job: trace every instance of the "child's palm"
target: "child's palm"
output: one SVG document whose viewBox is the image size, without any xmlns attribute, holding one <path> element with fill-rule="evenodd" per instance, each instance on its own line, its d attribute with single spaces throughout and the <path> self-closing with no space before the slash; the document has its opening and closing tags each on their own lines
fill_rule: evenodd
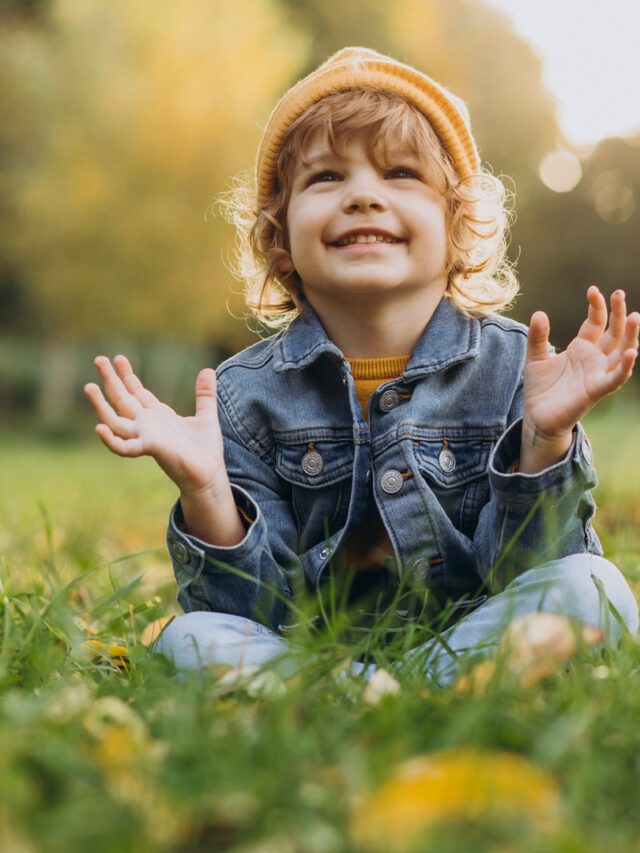
<svg viewBox="0 0 640 853">
<path fill-rule="evenodd" d="M 596 287 L 588 289 L 589 313 L 578 334 L 565 351 L 551 356 L 548 351 L 549 324 L 546 315 L 541 312 L 534 314 L 530 327 L 525 375 L 525 412 L 540 434 L 551 437 L 571 428 L 604 396 L 618 389 L 630 377 L 637 353 L 639 316 L 633 313 L 627 317 L 624 296 L 619 293 L 612 300 L 612 312 L 608 329 L 606 302 Z"/>
<path fill-rule="evenodd" d="M 217 413 L 215 372 L 209 369 L 201 371 L 196 382 L 196 415 L 183 418 L 147 390 L 133 372 L 127 358 L 118 355 L 114 360 L 115 370 L 108 358 L 98 357 L 95 362 L 104 382 L 106 393 L 113 406 L 107 400 L 98 386 L 92 383 L 86 386 L 85 390 L 100 420 L 96 430 L 104 444 L 114 453 L 127 457 L 151 455 L 182 491 L 197 492 L 223 483 L 226 475 L 223 453 L 223 443 Z"/>
</svg>

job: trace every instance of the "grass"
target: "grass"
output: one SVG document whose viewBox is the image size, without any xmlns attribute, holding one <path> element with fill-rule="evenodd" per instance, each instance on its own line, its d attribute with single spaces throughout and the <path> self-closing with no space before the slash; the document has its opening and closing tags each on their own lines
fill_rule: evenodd
<svg viewBox="0 0 640 853">
<path fill-rule="evenodd" d="M 427 690 L 418 680 L 399 676 L 400 691 L 372 705 L 362 679 L 334 675 L 347 650 L 326 642 L 315 663 L 296 676 L 226 684 L 219 670 L 178 682 L 169 665 L 138 642 L 147 623 L 177 610 L 172 572 L 162 544 L 167 512 L 175 496 L 173 487 L 149 460 L 118 460 L 95 443 L 54 447 L 6 434 L 0 441 L 0 787 L 0 849 L 10 851 L 137 851 L 230 850 L 247 853 L 332 853 L 371 848 L 354 837 L 354 814 L 366 814 L 371 795 L 388 781 L 399 763 L 420 755 L 438 756 L 453 748 L 480 750 L 496 773 L 503 750 L 517 755 L 557 784 L 559 812 L 551 823 L 539 819 L 534 798 L 515 815 L 501 812 L 477 818 L 464 814 L 430 829 L 429 837 L 403 848 L 444 851 L 637 851 L 640 825 L 636 788 L 640 767 L 640 645 L 629 637 L 619 650 L 590 650 L 531 689 L 499 673 L 478 696 L 451 688 Z M 612 402 L 586 421 L 600 476 L 596 525 L 608 556 L 622 568 L 637 591 L 640 574 L 639 501 L 640 438 L 634 433 L 639 411 L 631 402 Z M 86 637 L 127 643 L 131 664 L 123 669 L 107 654 L 87 653 Z M 410 818 L 404 817 L 387 836 L 381 831 L 377 850 L 400 849 Z M 459 791 L 464 783 L 458 775 L 444 782 Z M 406 791 L 400 799 L 410 809 L 412 796 Z"/>
</svg>

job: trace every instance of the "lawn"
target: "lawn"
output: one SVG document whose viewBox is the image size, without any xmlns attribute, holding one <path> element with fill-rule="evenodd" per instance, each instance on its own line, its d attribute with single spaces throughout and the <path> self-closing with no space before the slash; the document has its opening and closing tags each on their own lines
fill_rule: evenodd
<svg viewBox="0 0 640 853">
<path fill-rule="evenodd" d="M 243 679 L 218 669 L 183 681 L 142 642 L 145 628 L 159 617 L 178 612 L 171 568 L 163 544 L 165 522 L 176 491 L 150 460 L 120 460 L 107 453 L 96 440 L 82 445 L 50 445 L 13 434 L 0 436 L 0 568 L 2 584 L 0 675 L 0 851 L 136 851 L 231 850 L 240 853 L 337 853 L 354 850 L 517 851 L 626 851 L 640 848 L 640 811 L 636 805 L 640 770 L 640 644 L 628 636 L 619 650 L 582 647 L 571 661 L 528 686 L 506 666 L 497 666 L 489 679 L 435 689 L 401 674 L 373 690 L 360 678 L 341 673 L 350 650 L 319 636 L 308 640 L 316 661 L 292 677 L 247 672 Z M 640 592 L 640 437 L 636 426 L 640 409 L 627 391 L 586 420 L 599 474 L 597 528 L 607 553 Z"/>
</svg>

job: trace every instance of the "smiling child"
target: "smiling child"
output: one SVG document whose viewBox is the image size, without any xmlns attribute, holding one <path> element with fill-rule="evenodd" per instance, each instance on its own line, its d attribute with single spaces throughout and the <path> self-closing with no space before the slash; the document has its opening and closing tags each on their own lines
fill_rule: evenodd
<svg viewBox="0 0 640 853">
<path fill-rule="evenodd" d="M 448 613 L 445 634 L 417 645 L 406 657 L 422 666 L 426 677 L 445 683 L 455 676 L 461 651 L 492 647 L 512 616 L 540 610 L 558 612 L 604 629 L 615 642 L 625 627 L 610 616 L 602 589 L 631 633 L 638 630 L 638 607 L 621 572 L 605 558 L 591 522 L 596 507 L 589 492 L 596 482 L 590 445 L 579 421 L 598 401 L 628 381 L 637 355 L 640 314 L 628 314 L 622 290 L 606 301 L 596 286 L 587 288 L 587 316 L 566 351 L 555 354 L 549 344 L 549 320 L 543 312 L 534 313 L 529 328 L 501 315 L 519 288 L 504 251 L 508 218 L 501 181 L 482 169 L 465 104 L 420 71 L 364 48 L 345 48 L 289 90 L 273 110 L 258 150 L 254 187 L 239 189 L 227 203 L 242 238 L 239 265 L 245 277 L 247 306 L 277 332 L 196 378 L 196 415 L 181 417 L 140 384 L 125 356 L 95 359 L 110 403 L 95 383 L 85 388 L 100 420 L 96 430 L 108 449 L 122 456 L 152 455 L 180 490 L 167 533 L 184 615 L 170 623 L 155 648 L 186 670 L 212 664 L 265 663 L 288 650 L 286 635 L 304 593 L 324 594 L 329 578 L 349 577 L 354 631 L 366 632 L 382 620 L 392 636 L 430 627 L 434 612 Z"/>
</svg>

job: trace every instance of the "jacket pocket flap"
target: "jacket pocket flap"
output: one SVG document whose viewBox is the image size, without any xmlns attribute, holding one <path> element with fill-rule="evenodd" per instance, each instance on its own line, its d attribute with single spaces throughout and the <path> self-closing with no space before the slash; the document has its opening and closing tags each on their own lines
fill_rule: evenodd
<svg viewBox="0 0 640 853">
<path fill-rule="evenodd" d="M 414 449 L 419 468 L 428 476 L 444 486 L 457 486 L 484 474 L 487 468 L 489 458 L 494 442 L 490 439 L 475 439 L 435 440 L 421 440 L 414 442 Z"/>
<path fill-rule="evenodd" d="M 318 441 L 312 444 L 280 444 L 277 449 L 276 462 L 276 471 L 279 476 L 291 483 L 311 488 L 320 488 L 352 476 L 354 461 L 354 450 L 351 443 L 331 441 Z"/>
</svg>

